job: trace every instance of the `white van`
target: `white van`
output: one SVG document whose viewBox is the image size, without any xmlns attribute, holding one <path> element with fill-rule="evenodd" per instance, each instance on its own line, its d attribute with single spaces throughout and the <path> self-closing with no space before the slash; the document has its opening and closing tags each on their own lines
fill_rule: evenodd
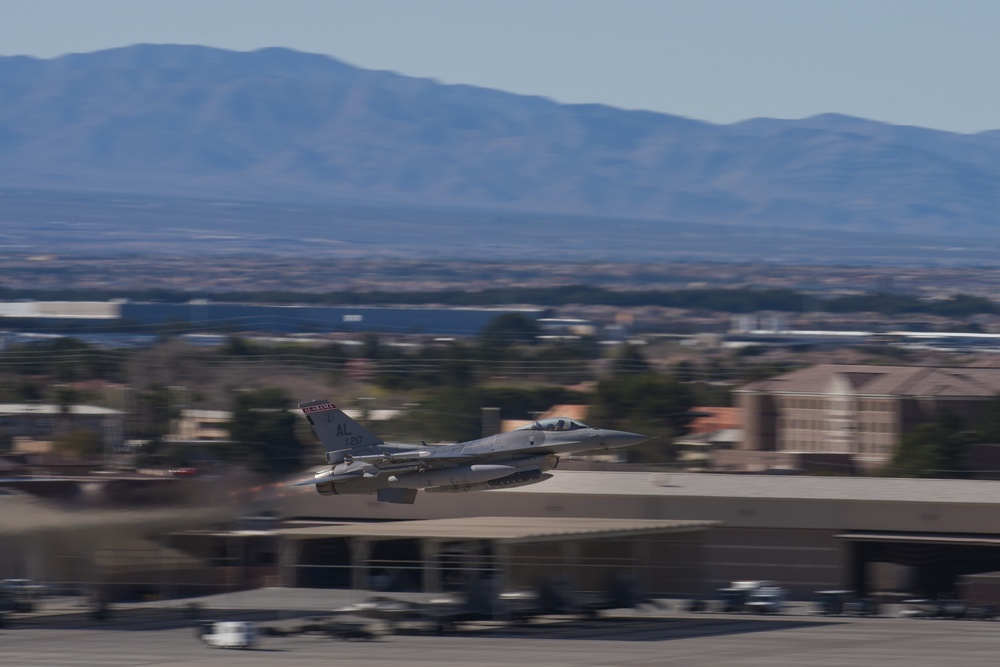
<svg viewBox="0 0 1000 667">
<path fill-rule="evenodd" d="M 251 648 L 255 645 L 257 638 L 257 631 L 253 623 L 248 622 L 227 621 L 223 622 L 207 622 L 201 626 L 202 630 L 200 634 L 201 640 L 208 646 L 220 648 L 238 648 L 242 649 Z"/>
</svg>

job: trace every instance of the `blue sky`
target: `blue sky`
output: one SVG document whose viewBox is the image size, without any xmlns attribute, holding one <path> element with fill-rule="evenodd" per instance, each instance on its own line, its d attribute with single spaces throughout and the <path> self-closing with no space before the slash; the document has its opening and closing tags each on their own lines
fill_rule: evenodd
<svg viewBox="0 0 1000 667">
<path fill-rule="evenodd" d="M 630 109 L 650 109 L 724 124 L 752 117 L 798 118 L 831 111 L 888 122 L 967 132 L 1000 128 L 1000 37 L 1000 2 L 985 0 L 423 0 L 0 0 L 0 55 L 29 55 L 46 58 L 143 42 L 200 44 L 238 50 L 278 46 L 331 55 L 359 66 L 548 97 L 561 102 L 597 102 Z"/>
</svg>

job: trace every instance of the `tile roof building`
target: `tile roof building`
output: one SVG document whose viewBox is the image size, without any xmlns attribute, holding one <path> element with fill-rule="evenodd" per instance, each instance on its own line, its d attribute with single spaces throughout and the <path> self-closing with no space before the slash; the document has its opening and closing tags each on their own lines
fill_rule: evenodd
<svg viewBox="0 0 1000 667">
<path fill-rule="evenodd" d="M 879 465 L 889 461 L 902 435 L 920 424 L 930 422 L 946 413 L 967 420 L 977 419 L 991 400 L 1000 395 L 1000 368 L 946 368 L 846 365 L 817 365 L 751 383 L 736 390 L 739 403 L 744 411 L 744 449 L 757 451 L 848 454 L 863 465 Z"/>
<path fill-rule="evenodd" d="M 698 415 L 687 426 L 688 434 L 698 434 L 730 429 L 740 429 L 742 425 L 742 409 L 735 407 L 707 407 L 697 406 L 691 410 Z"/>
</svg>

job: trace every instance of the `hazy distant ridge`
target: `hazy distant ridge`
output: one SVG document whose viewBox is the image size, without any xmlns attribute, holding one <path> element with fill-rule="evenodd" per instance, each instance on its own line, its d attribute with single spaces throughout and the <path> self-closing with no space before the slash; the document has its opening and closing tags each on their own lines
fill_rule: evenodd
<svg viewBox="0 0 1000 667">
<path fill-rule="evenodd" d="M 142 45 L 46 60 L 0 56 L 0 183 L 6 186 L 256 198 L 393 202 L 642 217 L 682 221 L 931 232 L 1000 233 L 1000 132 L 964 135 L 828 115 L 797 121 L 761 119 L 722 126 L 652 112 L 626 111 L 598 105 L 562 105 L 543 99 L 356 68 L 327 57 L 274 48 L 245 53 L 199 47 Z"/>
</svg>

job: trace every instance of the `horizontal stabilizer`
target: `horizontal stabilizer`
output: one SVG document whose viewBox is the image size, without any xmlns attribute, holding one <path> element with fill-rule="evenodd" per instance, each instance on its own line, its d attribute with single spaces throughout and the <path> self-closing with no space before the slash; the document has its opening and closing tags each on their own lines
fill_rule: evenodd
<svg viewBox="0 0 1000 667">
<path fill-rule="evenodd" d="M 325 458 L 327 462 L 333 465 L 341 462 L 345 460 L 349 451 L 345 449 L 346 450 L 340 450 L 326 451 Z"/>
</svg>

